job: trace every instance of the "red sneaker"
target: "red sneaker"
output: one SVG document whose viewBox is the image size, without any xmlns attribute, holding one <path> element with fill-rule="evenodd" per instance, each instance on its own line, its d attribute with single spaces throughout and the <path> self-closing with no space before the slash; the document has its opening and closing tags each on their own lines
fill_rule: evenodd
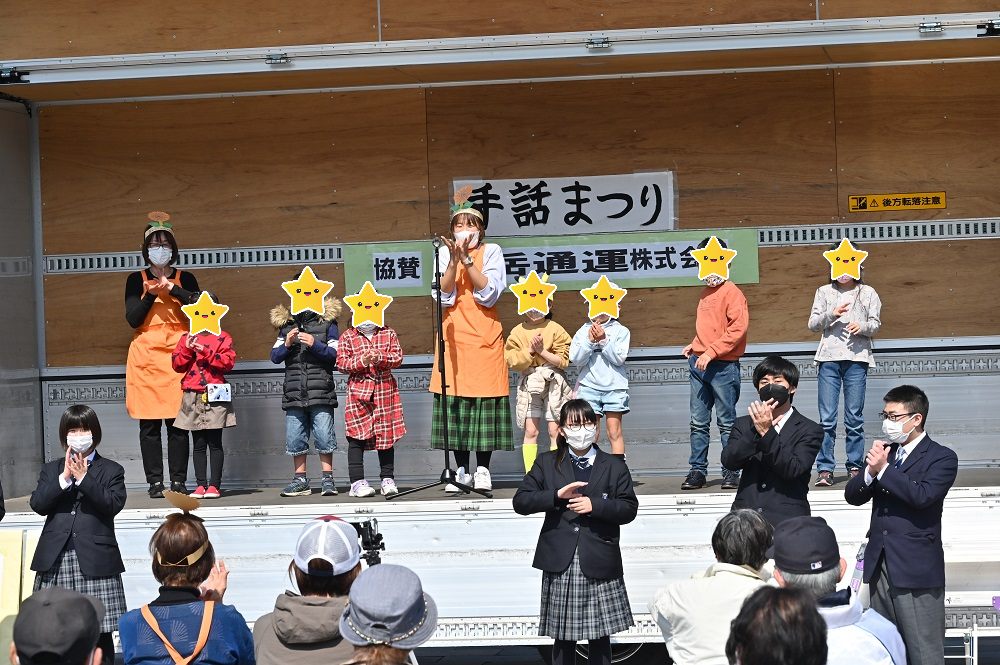
<svg viewBox="0 0 1000 665">
<path fill-rule="evenodd" d="M 221 494 L 220 490 L 213 485 L 211 485 L 204 491 L 204 498 L 209 499 L 220 498 Z"/>
<path fill-rule="evenodd" d="M 199 499 L 204 498 L 206 494 L 206 490 L 203 486 L 199 485 L 189 496 Z"/>
</svg>

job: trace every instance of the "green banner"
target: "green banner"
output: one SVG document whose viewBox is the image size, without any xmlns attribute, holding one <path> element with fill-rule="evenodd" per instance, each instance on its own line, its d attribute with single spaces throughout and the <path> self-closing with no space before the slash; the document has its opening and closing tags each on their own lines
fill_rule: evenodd
<svg viewBox="0 0 1000 665">
<path fill-rule="evenodd" d="M 488 237 L 486 241 L 500 245 L 504 252 L 508 284 L 532 270 L 546 274 L 562 289 L 580 289 L 588 287 L 604 275 L 611 281 L 625 288 L 692 286 L 703 284 L 698 278 L 698 264 L 689 253 L 705 238 L 714 234 L 739 253 L 730 265 L 730 279 L 737 283 L 758 283 L 758 230 L 742 228 L 531 237 Z M 393 296 L 429 295 L 434 268 L 434 250 L 430 241 L 402 242 L 345 245 L 343 249 L 346 294 L 358 291 L 365 281 L 371 281 L 378 291 Z"/>
</svg>

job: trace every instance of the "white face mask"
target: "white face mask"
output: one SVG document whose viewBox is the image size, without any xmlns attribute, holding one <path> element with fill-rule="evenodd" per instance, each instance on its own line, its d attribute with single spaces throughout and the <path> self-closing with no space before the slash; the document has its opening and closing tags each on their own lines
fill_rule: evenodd
<svg viewBox="0 0 1000 665">
<path fill-rule="evenodd" d="M 169 264 L 172 258 L 173 253 L 171 249 L 160 247 L 150 248 L 147 253 L 151 264 L 159 267 L 163 267 Z"/>
<path fill-rule="evenodd" d="M 563 429 L 563 434 L 570 448 L 575 452 L 584 452 L 592 446 L 596 439 L 596 425 L 584 425 L 575 429 L 571 425 Z"/>
<path fill-rule="evenodd" d="M 67 445 L 75 452 L 81 454 L 91 448 L 93 444 L 93 438 L 92 433 L 89 432 L 84 434 L 67 434 L 66 439 Z"/>
<path fill-rule="evenodd" d="M 853 278 L 847 275 L 840 275 L 836 280 L 839 284 L 845 285 L 850 283 L 854 281 Z"/>
<path fill-rule="evenodd" d="M 356 326 L 356 329 L 361 333 L 367 336 L 371 336 L 377 331 L 378 327 L 375 323 L 368 321 L 370 322 L 364 322 Z"/>
<path fill-rule="evenodd" d="M 912 429 L 908 432 L 903 431 L 903 425 L 916 416 L 915 414 L 902 421 L 895 422 L 889 419 L 883 420 L 882 425 L 882 432 L 888 438 L 890 442 L 899 444 L 905 442 L 913 430 Z"/>
<path fill-rule="evenodd" d="M 460 245 L 463 245 L 466 239 L 471 238 L 469 245 L 470 249 L 477 247 L 479 243 L 479 230 L 466 230 L 464 231 L 460 231 L 454 232 L 455 241 Z"/>
</svg>

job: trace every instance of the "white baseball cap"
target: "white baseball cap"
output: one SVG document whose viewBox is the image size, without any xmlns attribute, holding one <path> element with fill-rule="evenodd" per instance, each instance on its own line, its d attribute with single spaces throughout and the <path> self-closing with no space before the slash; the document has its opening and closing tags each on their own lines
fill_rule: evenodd
<svg viewBox="0 0 1000 665">
<path fill-rule="evenodd" d="M 361 552 L 357 530 L 353 525 L 335 516 L 328 515 L 316 518 L 305 525 L 297 541 L 294 557 L 295 566 L 304 573 L 314 575 L 316 571 L 310 571 L 309 564 L 314 558 L 328 562 L 332 567 L 334 576 L 343 574 L 353 569 L 360 561 Z"/>
</svg>

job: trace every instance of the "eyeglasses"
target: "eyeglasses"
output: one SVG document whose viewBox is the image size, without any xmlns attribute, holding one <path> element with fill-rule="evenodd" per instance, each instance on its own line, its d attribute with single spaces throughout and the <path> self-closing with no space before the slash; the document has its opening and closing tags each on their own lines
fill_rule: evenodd
<svg viewBox="0 0 1000 665">
<path fill-rule="evenodd" d="M 562 428 L 568 431 L 576 432 L 583 431 L 592 432 L 596 431 L 597 426 L 594 424 L 576 424 L 572 425 L 567 425 Z"/>
<path fill-rule="evenodd" d="M 172 246 L 169 244 L 158 244 L 152 243 L 147 247 L 150 249 L 172 249 Z"/>
<path fill-rule="evenodd" d="M 897 422 L 901 419 L 905 417 L 916 415 L 915 413 L 906 413 L 892 414 L 882 411 L 878 414 L 882 420 L 889 420 L 893 422 Z"/>
</svg>

